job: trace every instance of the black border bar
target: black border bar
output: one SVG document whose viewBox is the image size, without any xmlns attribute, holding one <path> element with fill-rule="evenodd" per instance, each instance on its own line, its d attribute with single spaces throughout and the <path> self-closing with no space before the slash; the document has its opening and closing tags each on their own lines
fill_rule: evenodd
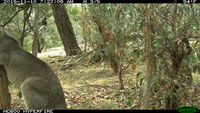
<svg viewBox="0 0 200 113">
<path fill-rule="evenodd" d="M 68 113 L 78 113 L 76 112 L 85 113 L 83 112 L 89 113 L 93 113 L 100 112 L 104 113 L 106 112 L 113 113 L 111 112 L 116 113 L 146 113 L 144 112 L 149 113 L 149 112 L 158 113 L 180 113 L 176 110 L 0 110 L 0 113 L 61 113 L 59 112 Z"/>
<path fill-rule="evenodd" d="M 199 3 L 200 0 L 1 0 L 1 3 L 6 3 L 10 4 L 15 3 Z"/>
</svg>

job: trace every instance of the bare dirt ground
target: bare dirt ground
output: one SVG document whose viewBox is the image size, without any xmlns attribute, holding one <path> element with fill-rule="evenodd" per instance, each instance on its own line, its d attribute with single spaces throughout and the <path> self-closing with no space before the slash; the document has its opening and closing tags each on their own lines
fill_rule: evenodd
<svg viewBox="0 0 200 113">
<path fill-rule="evenodd" d="M 87 65 L 85 65 L 87 61 L 87 60 L 82 62 L 82 64 L 76 66 L 69 69 L 65 68 L 66 61 L 61 60 L 60 62 L 58 59 L 63 59 L 65 54 L 63 53 L 64 51 L 62 47 L 58 47 L 60 48 L 54 48 L 43 53 L 38 55 L 39 57 L 48 63 L 50 67 L 54 70 L 61 82 L 65 95 L 68 109 L 130 109 L 138 103 L 137 101 L 132 102 L 133 95 L 138 95 L 137 93 L 133 94 L 130 94 L 130 90 L 125 91 L 127 92 L 119 91 L 118 83 L 119 84 L 118 80 L 118 76 L 114 74 L 110 68 L 107 64 L 96 64 L 91 66 Z M 12 101 L 12 108 L 15 109 L 25 109 L 25 106 L 23 101 L 18 94 L 19 91 L 11 87 L 10 89 Z M 125 83 L 125 87 L 126 89 L 130 89 L 131 84 L 136 80 L 134 76 L 134 72 L 130 72 L 132 71 L 130 70 L 126 72 L 125 73 L 126 78 L 124 79 Z M 44 58 L 49 56 L 52 57 L 59 56 L 61 57 L 51 58 Z M 133 84 L 133 89 L 135 87 Z M 137 96 L 134 97 L 137 98 Z"/>
</svg>

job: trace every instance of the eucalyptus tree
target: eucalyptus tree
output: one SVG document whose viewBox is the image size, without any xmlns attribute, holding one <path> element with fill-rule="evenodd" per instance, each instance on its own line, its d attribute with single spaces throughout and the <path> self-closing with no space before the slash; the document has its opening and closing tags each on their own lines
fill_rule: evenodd
<svg viewBox="0 0 200 113">
<path fill-rule="evenodd" d="M 196 25 L 199 21 L 192 21 L 197 19 L 199 14 L 194 11 L 194 6 L 190 5 L 170 4 L 163 4 L 161 5 L 155 4 L 152 10 L 152 28 L 154 32 L 154 40 L 153 45 L 156 47 L 154 48 L 156 59 L 156 65 L 157 63 L 156 72 L 156 80 L 154 80 L 154 90 L 155 97 L 160 98 L 160 103 L 165 102 L 165 109 L 174 109 L 181 105 L 193 105 L 192 100 L 193 86 L 192 75 L 192 71 L 190 67 L 191 62 L 192 50 L 191 43 L 190 39 L 196 34 L 192 31 L 196 31 L 198 29 Z"/>
<path fill-rule="evenodd" d="M 66 53 L 66 55 L 70 56 L 72 55 L 76 55 L 81 53 L 81 49 L 80 49 L 78 44 L 74 33 L 73 28 L 69 19 L 67 10 L 64 4 L 52 4 L 51 6 L 52 8 L 54 17 L 58 32 L 59 32 L 60 36 L 61 39 L 64 47 L 64 49 Z"/>
</svg>

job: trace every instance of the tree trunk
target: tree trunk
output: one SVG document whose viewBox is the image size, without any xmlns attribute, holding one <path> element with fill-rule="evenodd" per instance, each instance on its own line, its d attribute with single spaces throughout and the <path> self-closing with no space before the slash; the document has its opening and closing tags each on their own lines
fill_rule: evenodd
<svg viewBox="0 0 200 113">
<path fill-rule="evenodd" d="M 167 96 L 166 99 L 166 103 L 165 108 L 168 109 L 172 110 L 173 108 L 173 110 L 177 108 L 175 107 L 178 107 L 178 96 L 177 98 L 178 90 L 178 85 L 172 81 L 168 83 L 170 84 L 169 91 L 170 92 Z M 179 62 L 177 61 L 174 62 L 174 60 L 172 64 L 173 72 L 169 77 L 173 80 L 177 80 L 177 79 L 176 77 L 181 75 L 179 73 L 180 67 L 181 62 L 180 64 L 176 62 Z"/>
<path fill-rule="evenodd" d="M 79 47 L 77 42 L 76 39 L 71 23 L 68 16 L 67 9 L 66 9 L 64 4 L 52 4 L 51 6 L 52 8 L 55 21 L 57 28 L 58 31 L 63 44 L 64 48 L 65 51 L 68 56 L 80 54 L 81 50 Z"/>
<path fill-rule="evenodd" d="M 153 41 L 153 37 L 151 35 L 151 25 L 150 20 L 151 22 L 150 18 L 151 12 L 150 6 L 152 5 L 148 4 L 146 8 L 146 33 L 145 31 L 146 35 L 146 40 L 145 44 L 146 48 L 146 58 L 147 72 L 146 74 L 144 87 L 143 100 L 141 105 L 141 109 L 149 109 L 150 107 L 149 103 L 150 99 L 150 98 L 152 95 L 152 80 L 154 76 L 155 72 L 155 62 L 153 52 L 153 44 L 152 46 Z"/>
<path fill-rule="evenodd" d="M 11 99 L 8 87 L 8 81 L 6 72 L 3 66 L 0 66 L 0 109 L 11 109 Z"/>
<path fill-rule="evenodd" d="M 116 39 L 115 35 L 108 27 L 104 22 L 106 22 L 100 19 L 101 18 L 95 17 L 93 16 L 94 21 L 97 25 L 99 29 L 99 31 L 101 35 L 103 43 L 103 50 L 104 48 L 107 54 L 108 59 L 110 63 L 111 68 L 113 69 L 114 73 L 118 73 L 119 71 L 119 66 L 118 61 L 119 63 L 117 56 L 116 51 L 115 53 L 116 47 Z"/>
<path fill-rule="evenodd" d="M 122 75 L 123 68 L 122 70 L 121 62 L 119 65 L 119 70 L 118 74 L 119 80 L 119 88 L 120 90 L 124 90 L 124 85 Z"/>
<path fill-rule="evenodd" d="M 34 19 L 34 20 L 33 24 L 34 22 L 33 26 L 34 24 L 33 30 L 34 34 L 33 35 L 33 39 L 32 50 L 32 54 L 35 56 L 37 56 L 37 53 L 40 52 L 40 48 L 39 45 L 40 47 L 39 38 L 39 24 L 38 26 L 39 23 L 40 9 L 39 5 L 36 5 Z"/>
<path fill-rule="evenodd" d="M 20 47 L 22 47 L 23 49 L 24 45 L 24 36 L 21 36 L 19 39 L 19 43 Z"/>
<path fill-rule="evenodd" d="M 86 19 L 81 19 L 81 25 L 83 34 L 84 44 L 84 52 L 88 51 L 86 50 L 87 46 L 87 41 L 86 43 L 87 39 L 86 41 L 86 35 L 87 31 L 86 28 L 87 30 L 87 25 L 85 24 L 87 24 L 85 20 Z M 85 6 L 81 5 L 82 11 L 81 12 L 82 16 L 85 15 L 86 15 L 86 10 L 85 12 L 84 7 Z"/>
</svg>

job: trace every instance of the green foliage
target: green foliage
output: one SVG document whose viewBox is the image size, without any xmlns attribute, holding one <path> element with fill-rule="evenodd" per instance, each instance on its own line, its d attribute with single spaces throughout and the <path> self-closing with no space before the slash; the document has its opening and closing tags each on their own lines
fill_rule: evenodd
<svg viewBox="0 0 200 113">
<path fill-rule="evenodd" d="M 78 15 L 78 14 L 80 11 L 80 5 L 78 6 L 79 5 L 70 4 L 68 5 L 67 6 L 68 12 L 69 14 L 74 16 Z"/>
<path fill-rule="evenodd" d="M 80 12 L 81 8 L 80 5 L 76 4 L 70 4 L 66 5 L 67 7 L 68 15 L 70 19 L 70 21 L 72 24 L 73 29 L 76 37 L 79 43 L 81 39 L 82 41 L 82 39 L 79 38 L 83 38 L 82 35 L 82 29 L 80 25 L 79 26 L 80 16 Z"/>
<path fill-rule="evenodd" d="M 137 67 L 137 71 L 144 73 L 146 72 L 146 68 L 144 65 L 146 56 L 147 58 L 145 43 L 147 29 L 146 10 L 144 4 L 79 4 L 67 4 L 66 6 L 72 26 L 80 46 L 86 45 L 90 50 L 95 48 L 102 42 L 101 35 L 97 26 L 94 21 L 95 16 L 104 22 L 104 26 L 108 26 L 109 30 L 115 34 L 116 48 L 115 52 L 122 52 L 123 54 L 119 55 L 120 59 L 124 67 L 128 64 L 137 63 L 143 66 Z M 153 94 L 154 98 L 163 104 L 167 101 L 167 96 L 172 95 L 179 97 L 178 93 L 171 92 L 166 88 L 159 88 L 156 86 L 170 86 L 171 83 L 178 78 L 183 78 L 179 72 L 174 74 L 175 71 L 173 66 L 174 54 L 180 52 L 182 46 L 175 46 L 174 42 L 181 44 L 182 39 L 187 38 L 193 50 L 189 56 L 186 55 L 179 63 L 182 66 L 186 66 L 193 67 L 194 71 L 200 71 L 200 66 L 196 64 L 200 59 L 200 39 L 193 36 L 199 37 L 200 33 L 199 23 L 200 11 L 200 7 L 196 4 L 192 5 L 180 4 L 152 4 L 150 9 L 151 11 L 151 17 L 149 21 L 151 22 L 151 36 L 153 39 L 152 47 L 153 46 L 152 52 L 155 58 L 156 71 L 155 78 L 152 82 L 156 91 Z M 45 40 L 47 49 L 59 46 L 63 46 L 54 21 L 51 8 L 49 4 L 39 4 L 41 7 L 40 23 L 46 16 L 47 26 L 39 25 L 46 28 L 41 32 L 41 37 Z M 16 17 L 4 28 L 8 33 L 13 35 L 18 41 L 22 33 L 24 15 L 23 11 L 16 15 Z M 6 22 L 13 16 L 17 9 L 14 5 L 2 4 L 0 7 L 0 24 L 4 24 Z M 117 108 L 112 99 L 108 99 L 97 106 L 92 102 L 84 102 L 80 104 L 80 108 L 88 107 L 89 108 Z M 131 108 L 134 104 L 133 100 L 139 97 L 134 97 L 132 88 L 127 88 L 121 103 Z M 32 48 L 32 37 L 33 31 L 27 23 L 26 28 L 30 30 L 24 41 L 24 48 L 30 52 Z M 33 25 L 34 10 L 29 18 L 30 25 Z M 104 58 L 104 53 L 98 50 L 93 53 Z M 104 84 L 109 84 L 117 78 L 112 78 L 114 79 L 101 81 Z M 141 77 L 137 82 L 143 85 L 145 77 Z M 199 74 L 195 73 L 194 76 L 195 81 L 199 81 Z M 133 71 L 132 74 L 138 76 Z M 90 75 L 91 79 L 94 75 Z M 81 82 L 85 82 L 84 78 Z M 160 85 L 157 81 L 161 81 Z M 38 4 L 34 4 L 33 7 Z M 83 33 L 84 29 L 86 33 Z M 97 68 L 92 70 L 99 69 Z M 175 78 L 168 78 L 173 77 Z"/>
<path fill-rule="evenodd" d="M 16 7 L 12 6 L 14 5 L 6 4 L 1 4 L 0 7 L 0 15 L 1 13 L 0 20 L 0 24 L 3 25 L 4 24 L 12 17 L 16 10 Z"/>
</svg>

